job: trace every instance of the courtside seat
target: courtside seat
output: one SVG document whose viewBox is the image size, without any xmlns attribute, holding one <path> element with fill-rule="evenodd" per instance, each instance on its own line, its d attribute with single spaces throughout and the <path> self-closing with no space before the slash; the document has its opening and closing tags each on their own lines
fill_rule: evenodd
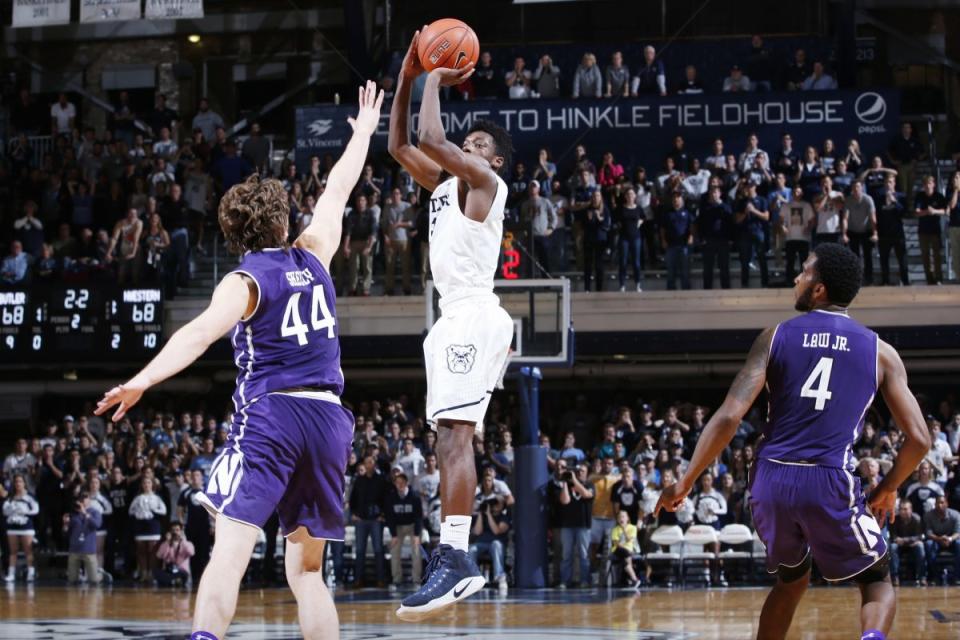
<svg viewBox="0 0 960 640">
<path fill-rule="evenodd" d="M 745 566 L 745 577 L 749 580 L 753 575 L 753 556 L 752 547 L 754 535 L 750 528 L 742 524 L 730 524 L 723 527 L 719 533 L 719 540 L 722 546 L 728 546 L 735 547 L 722 550 L 718 557 L 730 575 L 728 568 L 736 565 Z"/>
<path fill-rule="evenodd" d="M 680 552 L 684 538 L 682 529 L 676 525 L 658 527 L 652 534 L 650 540 L 652 544 L 659 545 L 657 549 L 646 554 L 645 557 L 652 567 L 659 565 L 666 565 L 668 569 L 667 587 L 672 586 L 674 576 L 678 579 L 683 578 L 680 571 L 682 556 Z M 665 547 L 668 551 L 662 551 Z"/>
<path fill-rule="evenodd" d="M 684 583 L 686 582 L 687 569 L 690 564 L 702 563 L 700 567 L 706 567 L 706 572 L 702 574 L 704 582 L 709 585 L 711 581 L 710 574 L 711 564 L 717 560 L 717 554 L 712 551 L 705 551 L 704 546 L 719 543 L 718 531 L 709 525 L 693 525 L 686 532 L 683 537 L 682 560 L 681 558 L 682 571 L 681 576 Z"/>
</svg>

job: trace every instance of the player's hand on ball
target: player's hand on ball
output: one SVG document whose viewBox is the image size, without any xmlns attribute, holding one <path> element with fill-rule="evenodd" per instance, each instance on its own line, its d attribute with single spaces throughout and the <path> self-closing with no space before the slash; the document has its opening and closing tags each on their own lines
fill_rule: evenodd
<svg viewBox="0 0 960 640">
<path fill-rule="evenodd" d="M 681 506 L 690 490 L 683 487 L 679 482 L 664 489 L 659 498 L 654 513 L 655 516 L 659 516 L 661 509 L 665 509 L 670 512 L 675 512 Z"/>
<path fill-rule="evenodd" d="M 896 511 L 896 491 L 886 491 L 874 490 L 870 495 L 868 502 L 870 510 L 881 526 L 886 522 L 893 523 L 895 519 Z"/>
<path fill-rule="evenodd" d="M 458 85 L 466 81 L 474 73 L 475 69 L 474 63 L 470 62 L 458 69 L 452 69 L 444 67 L 438 67 L 429 73 L 438 77 L 440 86 L 451 86 Z"/>
<path fill-rule="evenodd" d="M 374 81 L 367 80 L 366 85 L 359 88 L 359 111 L 356 118 L 348 118 L 348 122 L 356 133 L 369 136 L 374 133 L 378 125 L 381 107 L 384 95 L 383 89 L 378 92 Z"/>
<path fill-rule="evenodd" d="M 425 70 L 422 66 L 418 53 L 418 44 L 421 31 L 417 30 L 414 34 L 407 52 L 402 63 L 401 70 L 401 75 L 407 79 L 412 80 L 424 72 Z"/>
<path fill-rule="evenodd" d="M 114 406 L 119 405 L 111 419 L 116 422 L 122 419 L 128 410 L 138 402 L 149 385 L 142 383 L 135 378 L 127 383 L 115 387 L 106 393 L 103 398 L 99 401 L 94 412 L 97 416 L 103 415 L 107 410 Z"/>
</svg>

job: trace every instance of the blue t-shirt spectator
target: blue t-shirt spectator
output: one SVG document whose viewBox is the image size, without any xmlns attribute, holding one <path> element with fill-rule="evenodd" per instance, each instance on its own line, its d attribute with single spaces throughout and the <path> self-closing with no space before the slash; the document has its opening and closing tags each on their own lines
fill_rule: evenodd
<svg viewBox="0 0 960 640">
<path fill-rule="evenodd" d="M 665 235 L 667 243 L 669 247 L 678 247 L 687 245 L 690 236 L 693 219 L 691 215 L 687 209 L 685 207 L 678 209 L 672 209 L 664 213 L 662 217 L 661 226 Z"/>
</svg>

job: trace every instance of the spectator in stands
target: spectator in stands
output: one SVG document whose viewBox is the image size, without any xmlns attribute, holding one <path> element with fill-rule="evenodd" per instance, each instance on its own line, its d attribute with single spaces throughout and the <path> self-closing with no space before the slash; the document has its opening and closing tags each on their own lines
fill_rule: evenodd
<svg viewBox="0 0 960 640">
<path fill-rule="evenodd" d="M 703 288 L 709 290 L 713 288 L 714 263 L 718 266 L 721 286 L 724 290 L 731 287 L 730 276 L 730 243 L 734 226 L 733 212 L 729 204 L 723 201 L 722 192 L 720 186 L 714 186 L 709 189 L 707 204 L 702 206 L 696 224 L 697 232 L 703 243 Z"/>
<path fill-rule="evenodd" d="M 936 498 L 944 495 L 944 490 L 936 481 L 933 473 L 935 469 L 928 459 L 924 459 L 917 468 L 917 480 L 908 487 L 905 493 L 905 499 L 911 502 L 914 512 L 925 515 L 934 508 Z"/>
<path fill-rule="evenodd" d="M 697 68 L 693 65 L 686 65 L 684 78 L 677 87 L 676 93 L 682 95 L 697 95 L 705 93 L 704 84 L 699 80 Z"/>
<path fill-rule="evenodd" d="M 257 173 L 263 177 L 267 176 L 270 168 L 269 163 L 270 141 L 263 136 L 261 126 L 259 122 L 253 122 L 251 125 L 250 135 L 243 144 L 242 157 Z"/>
<path fill-rule="evenodd" d="M 872 198 L 864 192 L 864 184 L 857 180 L 852 183 L 851 193 L 845 200 L 845 208 L 847 212 L 847 231 L 850 249 L 859 256 L 863 255 L 863 276 L 865 285 L 872 285 L 873 249 L 878 240 L 876 207 Z"/>
<path fill-rule="evenodd" d="M 936 498 L 935 508 L 924 515 L 924 524 L 926 531 L 925 553 L 927 564 L 931 573 L 930 580 L 936 579 L 933 574 L 937 567 L 937 557 L 944 551 L 952 553 L 953 576 L 950 583 L 956 585 L 960 584 L 960 512 L 949 508 L 946 496 L 941 495 Z"/>
<path fill-rule="evenodd" d="M 918 219 L 918 236 L 927 284 L 934 285 L 941 284 L 943 280 L 943 259 L 942 220 L 948 213 L 947 208 L 948 204 L 945 198 L 937 191 L 935 178 L 931 175 L 927 175 L 922 180 L 923 190 L 916 195 L 914 212 Z"/>
<path fill-rule="evenodd" d="M 612 228 L 612 217 L 606 205 L 601 191 L 595 190 L 591 195 L 589 203 L 584 210 L 582 215 L 584 232 L 583 241 L 584 289 L 589 292 L 595 287 L 596 291 L 603 291 L 605 276 L 604 254 L 608 241 L 608 235 Z"/>
<path fill-rule="evenodd" d="M 877 210 L 877 229 L 881 275 L 881 285 L 891 285 L 890 278 L 889 260 L 891 249 L 896 254 L 899 270 L 899 281 L 904 286 L 909 286 L 909 277 L 907 265 L 905 238 L 903 223 L 905 210 L 896 190 L 896 174 L 883 174 L 885 178 L 885 188 L 881 191 L 880 204 Z"/>
<path fill-rule="evenodd" d="M 402 582 L 402 573 L 401 554 L 403 542 L 409 540 L 410 547 L 412 580 L 415 585 L 420 584 L 422 570 L 421 549 L 422 526 L 424 513 L 420 496 L 409 488 L 408 475 L 402 471 L 393 478 L 394 491 L 387 492 L 384 509 L 385 521 L 391 535 L 390 545 L 392 586 L 399 586 Z"/>
<path fill-rule="evenodd" d="M 901 124 L 900 134 L 892 140 L 888 148 L 887 156 L 893 167 L 897 170 L 898 190 L 905 194 L 907 209 L 912 209 L 914 197 L 915 163 L 925 155 L 922 146 L 914 135 L 914 131 L 911 123 L 905 122 Z"/>
<path fill-rule="evenodd" d="M 592 504 L 594 495 L 593 487 L 587 478 L 588 469 L 587 464 L 577 464 L 576 471 L 566 471 L 562 482 L 557 486 L 551 485 L 554 495 L 552 501 L 559 505 L 562 546 L 561 582 L 567 586 L 572 586 L 573 563 L 576 556 L 580 570 L 580 584 L 588 586 L 591 582 L 590 566 L 588 552 L 590 537 Z"/>
<path fill-rule="evenodd" d="M 835 165 L 837 160 L 835 147 L 832 139 L 826 138 L 823 142 L 822 149 L 820 153 L 820 160 L 822 169 L 825 175 L 830 175 L 832 179 L 835 175 Z"/>
<path fill-rule="evenodd" d="M 159 141 L 154 142 L 153 151 L 155 157 L 162 158 L 169 163 L 177 153 L 179 148 L 177 144 L 171 137 L 171 130 L 165 126 L 160 129 Z"/>
<path fill-rule="evenodd" d="M 401 285 L 404 295 L 412 294 L 411 281 L 411 248 L 408 235 L 414 225 L 413 210 L 409 202 L 404 201 L 400 189 L 395 186 L 390 193 L 383 207 L 380 219 L 380 229 L 384 239 L 385 279 L 385 293 L 390 296 L 395 294 L 395 277 L 396 263 L 399 258 L 401 270 Z"/>
<path fill-rule="evenodd" d="M 560 95 L 560 70 L 558 66 L 553 63 L 552 59 L 549 55 L 545 54 L 539 60 L 538 66 L 533 75 L 534 91 L 534 97 L 538 97 L 550 99 L 558 98 Z"/>
<path fill-rule="evenodd" d="M 824 66 L 821 61 L 814 61 L 812 74 L 805 79 L 801 85 L 801 89 L 806 90 L 833 90 L 837 89 L 837 83 L 835 79 L 825 72 Z"/>
<path fill-rule="evenodd" d="M 469 548 L 469 552 L 475 563 L 486 555 L 490 555 L 492 567 L 492 580 L 496 582 L 501 591 L 507 589 L 507 578 L 505 570 L 505 554 L 510 526 L 510 518 L 504 507 L 504 502 L 494 494 L 476 504 L 473 512 L 472 539 Z M 486 489 L 492 486 L 492 478 L 485 476 L 482 482 L 483 495 L 491 495 Z"/>
<path fill-rule="evenodd" d="M 738 65 L 732 65 L 729 76 L 724 79 L 722 87 L 722 92 L 750 92 L 752 87 L 750 78 L 744 74 Z"/>
<path fill-rule="evenodd" d="M 187 470 L 184 475 L 188 478 L 188 485 L 181 490 L 177 502 L 177 511 L 178 521 L 184 523 L 184 535 L 192 544 L 194 553 L 190 555 L 189 568 L 189 575 L 194 578 L 199 579 L 209 561 L 211 551 L 213 544 L 213 523 L 208 512 L 199 499 L 204 490 L 204 478 L 203 471 L 199 469 Z"/>
<path fill-rule="evenodd" d="M 149 127 L 154 137 L 159 135 L 162 128 L 166 127 L 172 132 L 177 131 L 179 117 L 176 111 L 167 106 L 167 96 L 162 93 L 157 93 L 155 100 L 155 108 L 146 116 L 146 123 Z M 213 136 L 204 136 L 209 140 Z"/>
<path fill-rule="evenodd" d="M 835 161 L 831 177 L 835 188 L 842 193 L 848 196 L 852 189 L 853 184 L 856 179 L 855 175 L 849 171 L 846 161 L 840 158 Z"/>
<path fill-rule="evenodd" d="M 613 557 L 620 560 L 623 564 L 624 570 L 630 580 L 630 584 L 635 588 L 639 587 L 641 583 L 633 567 L 633 556 L 639 552 L 640 548 L 638 540 L 638 529 L 636 525 L 631 523 L 628 513 L 622 510 L 617 513 L 617 523 L 610 532 L 610 552 Z"/>
<path fill-rule="evenodd" d="M 792 181 L 796 173 L 797 167 L 799 163 L 799 158 L 792 145 L 792 137 L 790 133 L 783 133 L 781 140 L 781 149 L 775 154 L 772 169 L 776 172 L 783 173 Z"/>
<path fill-rule="evenodd" d="M 26 476 L 17 472 L 13 477 L 9 494 L 4 490 L 5 499 L 2 509 L 7 540 L 10 551 L 8 569 L 4 579 L 8 584 L 15 581 L 18 556 L 20 552 L 24 553 L 27 570 L 26 580 L 31 583 L 35 577 L 35 571 L 33 559 L 33 544 L 35 533 L 34 521 L 39 512 L 39 504 L 28 491 Z"/>
<path fill-rule="evenodd" d="M 424 455 L 425 463 L 418 476 L 415 477 L 412 485 L 414 490 L 421 498 L 423 505 L 423 513 L 427 513 L 430 499 L 437 495 L 439 486 L 439 472 L 437 462 L 437 457 L 435 452 L 431 451 Z"/>
<path fill-rule="evenodd" d="M 548 199 L 541 196 L 540 182 L 535 179 L 528 183 L 527 197 L 520 206 L 520 220 L 524 230 L 531 234 L 535 259 L 541 265 L 544 276 L 548 277 L 551 271 L 551 237 L 557 225 L 558 217 L 552 202 Z M 531 272 L 535 278 L 540 270 L 531 264 Z"/>
<path fill-rule="evenodd" d="M 419 449 L 415 447 L 413 440 L 410 438 L 404 438 L 402 448 L 397 454 L 393 464 L 395 468 L 399 466 L 408 477 L 418 477 L 425 464 L 425 460 Z"/>
<path fill-rule="evenodd" d="M 97 543 L 97 531 L 101 524 L 103 516 L 100 510 L 92 506 L 90 496 L 86 491 L 82 491 L 77 498 L 73 506 L 72 513 L 63 515 L 63 527 L 68 539 L 68 565 L 67 574 L 69 582 L 77 584 L 80 580 L 80 569 L 83 565 L 87 583 L 97 585 L 100 581 L 98 560 L 96 551 Z"/>
<path fill-rule="evenodd" d="M 833 190 L 831 177 L 823 175 L 820 180 L 820 193 L 814 199 L 813 204 L 817 217 L 817 224 L 815 232 L 815 249 L 816 244 L 827 242 L 840 242 L 847 243 L 847 222 L 844 208 L 845 200 L 842 194 Z"/>
<path fill-rule="evenodd" d="M 138 216 L 136 208 L 130 208 L 125 218 L 117 222 L 114 226 L 108 251 L 108 260 L 112 261 L 116 250 L 117 274 L 118 283 L 122 286 L 129 281 L 133 284 L 139 283 L 141 261 L 138 253 L 140 246 L 143 229 L 143 223 Z"/>
<path fill-rule="evenodd" d="M 58 101 L 51 106 L 50 111 L 50 119 L 51 135 L 55 138 L 58 136 L 71 136 L 74 129 L 77 113 L 75 105 L 68 100 L 66 93 L 61 92 L 58 96 Z"/>
<path fill-rule="evenodd" d="M 859 142 L 855 139 L 849 140 L 846 152 L 841 159 L 845 161 L 850 172 L 854 174 L 858 173 L 863 165 L 863 155 L 860 149 Z"/>
<path fill-rule="evenodd" d="M 615 51 L 611 57 L 611 64 L 607 66 L 605 73 L 605 97 L 622 96 L 626 97 L 630 95 L 630 75 L 629 68 L 623 64 L 623 56 L 621 51 Z"/>
<path fill-rule="evenodd" d="M 373 277 L 373 250 L 376 239 L 376 230 L 378 226 L 377 215 L 368 206 L 368 198 L 360 193 L 354 199 L 354 207 L 346 217 L 342 250 L 344 258 L 349 261 L 348 266 L 349 273 L 347 287 L 347 295 L 358 295 L 369 296 Z"/>
<path fill-rule="evenodd" d="M 694 508 L 695 518 L 698 524 L 705 524 L 718 530 L 721 529 L 728 511 L 728 505 L 724 496 L 714 486 L 714 475 L 707 470 L 700 478 L 699 490 L 694 499 Z"/>
<path fill-rule="evenodd" d="M 245 160 L 237 155 L 236 143 L 229 141 L 225 145 L 224 155 L 215 162 L 212 168 L 212 173 L 216 180 L 219 193 L 226 193 L 230 188 L 246 179 L 254 171 L 254 167 Z"/>
<path fill-rule="evenodd" d="M 577 464 L 586 459 L 586 456 L 582 450 L 576 447 L 576 441 L 575 434 L 571 432 L 566 433 L 563 446 L 559 454 L 559 458 L 563 460 L 568 460 L 573 464 Z"/>
<path fill-rule="evenodd" d="M 490 99 L 498 97 L 500 84 L 494 67 L 492 61 L 492 57 L 489 51 L 485 51 L 481 53 L 479 62 L 474 73 L 470 79 L 476 95 L 477 99 Z"/>
<path fill-rule="evenodd" d="M 685 206 L 682 193 L 676 190 L 671 196 L 671 207 L 664 212 L 661 218 L 661 243 L 664 250 L 667 269 L 667 290 L 675 290 L 677 286 L 676 280 L 679 274 L 682 289 L 687 290 L 691 288 L 690 273 L 690 249 L 693 243 L 693 218 Z"/>
<path fill-rule="evenodd" d="M 811 72 L 808 64 L 806 60 L 805 49 L 796 49 L 793 62 L 788 65 L 784 74 L 784 85 L 786 89 L 791 91 L 800 89 L 804 81 L 810 76 Z"/>
<path fill-rule="evenodd" d="M 765 241 L 768 235 L 770 216 L 769 206 L 765 198 L 757 194 L 757 185 L 749 181 L 742 184 L 739 197 L 734 207 L 741 271 L 741 287 L 749 288 L 750 262 L 756 260 L 760 270 L 762 288 L 769 285 Z"/>
<path fill-rule="evenodd" d="M 781 218 L 780 222 L 785 236 L 786 270 L 785 282 L 788 286 L 792 284 L 796 275 L 802 270 L 802 266 L 808 257 L 810 245 L 810 238 L 816 226 L 817 216 L 809 202 L 803 199 L 803 189 L 798 185 L 793 188 L 791 201 L 781 208 Z"/>
<path fill-rule="evenodd" d="M 960 171 L 956 171 L 951 175 L 948 193 L 947 213 L 948 217 L 948 236 L 952 267 L 955 281 L 960 283 Z"/>
<path fill-rule="evenodd" d="M 681 172 L 685 170 L 690 164 L 690 157 L 685 147 L 685 142 L 683 137 L 678 135 L 673 138 L 673 147 L 667 155 L 672 159 L 674 167 Z"/>
<path fill-rule="evenodd" d="M 538 152 L 538 162 L 533 171 L 532 178 L 539 182 L 541 195 L 548 198 L 554 195 L 552 184 L 557 173 L 557 169 L 556 164 L 552 162 L 549 151 L 545 148 L 541 148 Z M 563 195 L 558 193 L 561 197 Z"/>
<path fill-rule="evenodd" d="M 531 97 L 530 85 L 532 77 L 531 72 L 525 68 L 525 63 L 524 58 L 518 56 L 515 60 L 513 69 L 506 73 L 505 78 L 505 82 L 508 89 L 508 97 L 511 99 L 523 99 Z"/>
<path fill-rule="evenodd" d="M 214 140 L 216 135 L 216 127 L 225 127 L 224 121 L 219 114 L 211 110 L 208 99 L 205 97 L 200 99 L 197 112 L 192 121 L 192 129 L 199 129 L 205 140 Z"/>
<path fill-rule="evenodd" d="M 24 282 L 28 273 L 29 265 L 29 259 L 28 255 L 24 253 L 22 243 L 15 239 L 10 245 L 10 254 L 3 260 L 2 267 L 0 267 L 0 279 L 3 283 L 12 285 Z"/>
<path fill-rule="evenodd" d="M 191 564 L 195 551 L 193 543 L 184 536 L 183 525 L 178 521 L 172 521 L 163 539 L 156 551 L 156 557 L 160 564 L 154 571 L 154 576 L 159 586 L 176 586 L 189 585 L 191 581 Z"/>
<path fill-rule="evenodd" d="M 746 63 L 746 68 L 752 83 L 754 91 L 765 92 L 770 92 L 772 89 L 772 84 L 774 77 L 774 69 L 773 60 L 769 52 L 765 47 L 761 35 L 753 35 L 751 39 L 751 50 Z"/>
<path fill-rule="evenodd" d="M 637 293 L 642 291 L 642 275 L 641 262 L 643 246 L 643 236 L 641 232 L 641 228 L 645 220 L 645 215 L 643 209 L 637 202 L 637 190 L 632 186 L 628 186 L 623 193 L 623 200 L 617 212 L 616 218 L 619 232 L 619 265 L 618 278 L 621 293 L 626 291 L 626 278 L 628 264 L 632 266 L 636 289 Z"/>
<path fill-rule="evenodd" d="M 925 567 L 924 526 L 920 516 L 914 513 L 911 503 L 906 500 L 901 500 L 898 510 L 897 517 L 890 527 L 890 565 L 891 579 L 894 586 L 898 586 L 900 581 L 900 570 L 901 554 L 905 553 L 909 555 L 912 561 L 916 585 L 927 586 L 927 575 Z"/>
<path fill-rule="evenodd" d="M 17 238 L 21 243 L 24 251 L 34 257 L 38 256 L 44 242 L 44 227 L 42 221 L 36 217 L 37 209 L 36 203 L 32 200 L 27 200 L 23 205 L 24 216 L 15 220 L 13 226 Z"/>
<path fill-rule="evenodd" d="M 49 123 L 45 121 L 44 110 L 37 107 L 36 102 L 27 87 L 21 87 L 16 100 L 11 108 L 10 122 L 14 131 L 29 136 L 36 135 L 48 127 Z"/>
<path fill-rule="evenodd" d="M 722 172 L 726 166 L 726 156 L 724 152 L 724 144 L 722 139 L 718 138 L 713 141 L 713 144 L 711 154 L 705 159 L 704 164 L 707 169 L 717 173 Z"/>
<path fill-rule="evenodd" d="M 759 141 L 756 133 L 751 132 L 747 137 L 745 150 L 739 156 L 737 166 L 742 173 L 746 173 L 750 171 L 754 168 L 756 159 L 761 154 L 766 157 L 766 153 L 759 147 Z"/>
<path fill-rule="evenodd" d="M 593 97 L 598 98 L 602 96 L 604 83 L 603 78 L 597 64 L 595 54 L 587 52 L 583 55 L 581 64 L 579 65 L 574 74 L 572 96 L 573 98 L 586 97 Z"/>
<path fill-rule="evenodd" d="M 354 587 L 361 588 L 365 581 L 365 569 L 367 538 L 371 540 L 374 553 L 377 585 L 382 588 L 385 584 L 384 577 L 383 528 L 382 522 L 388 487 L 387 483 L 378 472 L 375 457 L 367 455 L 358 469 L 349 498 L 351 520 L 355 527 L 355 559 Z"/>
<path fill-rule="evenodd" d="M 656 51 L 653 46 L 647 45 L 644 49 L 644 63 L 633 77 L 631 85 L 631 95 L 636 96 L 656 95 L 667 96 L 667 84 L 664 63 L 657 58 Z"/>
<path fill-rule="evenodd" d="M 141 582 L 149 583 L 153 578 L 153 571 L 155 564 L 155 549 L 160 538 L 161 524 L 160 518 L 167 515 L 167 507 L 163 499 L 154 492 L 154 481 L 152 477 L 144 475 L 140 482 L 141 493 L 134 498 L 129 507 L 129 512 L 132 519 L 134 538 L 136 545 L 138 572 L 136 578 Z"/>
<path fill-rule="evenodd" d="M 514 167 L 513 174 L 508 184 L 508 193 L 506 203 L 508 211 L 508 216 L 516 218 L 519 213 L 519 207 L 523 200 L 527 197 L 528 187 L 530 179 L 526 172 L 524 162 L 517 162 Z"/>
<path fill-rule="evenodd" d="M 596 566 L 597 552 L 604 554 L 608 547 L 608 536 L 615 523 L 615 517 L 616 513 L 613 508 L 612 495 L 613 486 L 620 480 L 619 475 L 615 474 L 614 458 L 611 450 L 610 455 L 604 456 L 599 460 L 600 470 L 587 477 L 594 489 L 594 497 L 592 509 L 589 552 L 592 563 Z M 615 442 L 615 430 L 612 424 L 605 428 L 605 438 L 611 431 Z M 597 464 L 596 456 L 593 464 Z"/>
</svg>

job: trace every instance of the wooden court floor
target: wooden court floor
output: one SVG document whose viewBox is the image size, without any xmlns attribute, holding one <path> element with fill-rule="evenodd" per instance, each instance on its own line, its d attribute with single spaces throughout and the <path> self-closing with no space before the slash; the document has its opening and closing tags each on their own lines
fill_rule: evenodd
<svg viewBox="0 0 960 640">
<path fill-rule="evenodd" d="M 512 591 L 504 597 L 488 589 L 428 624 L 408 625 L 395 619 L 396 596 L 381 590 L 336 593 L 343 640 L 438 640 L 445 637 L 463 640 L 572 640 L 737 639 L 754 637 L 757 617 L 766 589 L 718 589 L 677 591 L 656 590 L 639 592 L 598 590 L 542 591 Z M 145 638 L 156 640 L 182 640 L 188 632 L 193 593 L 151 588 L 76 588 L 18 585 L 0 588 L 0 638 L 15 640 Z M 905 588 L 898 589 L 898 615 L 891 639 L 955 640 L 960 637 L 960 588 Z M 857 592 L 854 587 L 811 588 L 799 609 L 790 638 L 796 640 L 854 640 L 859 637 Z M 295 602 L 285 589 L 244 590 L 240 595 L 237 618 L 228 638 L 247 640 L 293 640 L 299 637 L 295 623 Z"/>
</svg>

